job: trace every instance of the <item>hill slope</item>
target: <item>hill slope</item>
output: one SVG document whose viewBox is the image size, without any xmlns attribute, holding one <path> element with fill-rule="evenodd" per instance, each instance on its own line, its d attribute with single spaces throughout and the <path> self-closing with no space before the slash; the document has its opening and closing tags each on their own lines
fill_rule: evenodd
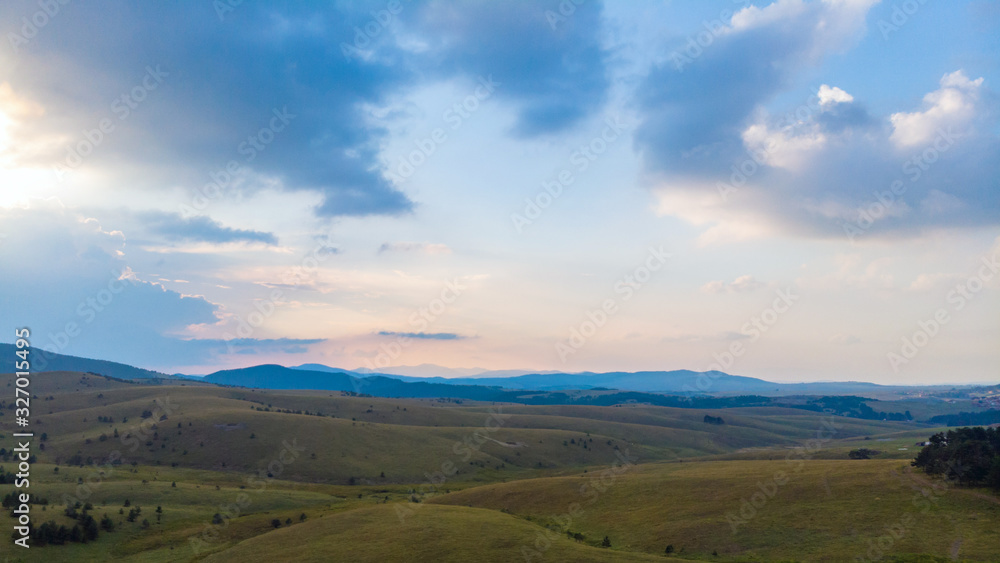
<svg viewBox="0 0 1000 563">
<path fill-rule="evenodd" d="M 98 360 L 60 354 L 37 348 L 32 348 L 30 358 L 31 372 L 55 372 L 59 371 L 88 372 L 123 379 L 178 379 L 174 376 L 111 361 Z M 15 369 L 15 352 L 17 348 L 11 344 L 0 343 L 0 373 L 13 373 Z"/>
</svg>

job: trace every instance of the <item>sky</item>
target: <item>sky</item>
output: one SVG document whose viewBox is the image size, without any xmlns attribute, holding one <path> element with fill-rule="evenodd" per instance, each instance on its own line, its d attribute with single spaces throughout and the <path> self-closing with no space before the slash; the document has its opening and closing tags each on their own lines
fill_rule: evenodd
<svg viewBox="0 0 1000 563">
<path fill-rule="evenodd" d="M 192 375 L 264 363 L 318 363 L 351 369 L 431 363 L 456 368 L 610 371 L 712 369 L 777 381 L 857 380 L 891 384 L 989 382 L 1000 380 L 1000 3 L 985 1 L 776 0 L 457 2 L 191 2 L 175 3 L 22 1 L 0 3 L 0 341 L 13 342 L 15 328 L 30 327 L 35 348 Z"/>
</svg>

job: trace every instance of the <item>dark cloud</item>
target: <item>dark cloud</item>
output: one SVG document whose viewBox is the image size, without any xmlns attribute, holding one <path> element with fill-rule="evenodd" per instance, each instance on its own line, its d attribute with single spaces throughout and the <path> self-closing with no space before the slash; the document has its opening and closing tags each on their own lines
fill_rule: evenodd
<svg viewBox="0 0 1000 563">
<path fill-rule="evenodd" d="M 518 107 L 518 118 L 513 131 L 518 136 L 529 137 L 562 131 L 600 108 L 606 100 L 609 80 L 600 38 L 602 30 L 602 2 L 589 2 L 580 4 L 551 0 L 543 2 L 514 1 L 510 2 L 466 3 L 435 1 L 403 14 L 410 26 L 428 45 L 428 51 L 421 54 L 421 65 L 430 73 L 493 77 L 499 84 L 495 96 L 511 101 Z M 572 14 L 565 8 L 560 12 L 560 4 L 574 7 Z"/>
<path fill-rule="evenodd" d="M 250 171 L 280 180 L 286 189 L 317 190 L 326 196 L 316 212 L 329 216 L 406 213 L 412 202 L 381 176 L 376 156 L 384 131 L 368 122 L 365 105 L 379 103 L 385 94 L 409 82 L 412 71 L 388 58 L 369 61 L 344 56 L 340 43 L 353 41 L 354 28 L 372 17 L 362 7 L 345 4 L 242 4 L 221 21 L 210 3 L 154 4 L 109 1 L 98 6 L 70 5 L 15 56 L 9 77 L 15 89 L 40 102 L 48 112 L 39 125 L 51 131 L 83 138 L 81 131 L 96 128 L 101 119 L 108 118 L 116 126 L 84 162 L 142 170 L 130 185 L 180 184 L 194 190 L 211 181 L 209 175 L 233 160 Z M 0 10 L 4 37 L 36 5 L 7 3 Z M 156 87 L 141 93 L 142 102 L 114 103 L 144 84 Z"/>
<path fill-rule="evenodd" d="M 427 77 L 492 76 L 501 83 L 497 95 L 519 108 L 515 133 L 529 136 L 565 129 L 604 102 L 607 83 L 599 40 L 601 5 L 588 2 L 553 30 L 545 16 L 546 7 L 526 3 L 403 3 L 399 15 L 389 15 L 384 2 L 330 3 L 244 3 L 219 16 L 211 2 L 170 4 L 108 1 L 99 6 L 68 4 L 11 57 L 5 76 L 19 95 L 42 104 L 46 114 L 31 122 L 33 132 L 59 140 L 48 153 L 31 155 L 32 164 L 50 167 L 61 164 L 65 173 L 73 173 L 67 151 L 107 118 L 115 130 L 105 133 L 81 165 L 110 168 L 130 189 L 182 185 L 193 194 L 214 179 L 227 192 L 249 192 L 276 181 L 287 190 L 315 190 L 325 197 L 315 210 L 323 216 L 411 213 L 414 203 L 385 177 L 378 156 L 387 132 L 369 110 Z M 0 4 L 0 36 L 19 33 L 19 22 L 37 11 L 35 3 Z M 411 41 L 430 45 L 424 50 L 401 46 L 402 27 Z M 238 177 L 220 172 L 232 161 L 242 168 Z"/>
<path fill-rule="evenodd" d="M 226 227 L 217 221 L 205 216 L 196 216 L 185 218 L 178 214 L 155 211 L 145 211 L 137 214 L 137 218 L 142 221 L 143 225 L 148 232 L 174 241 L 178 240 L 208 242 L 213 243 L 242 242 L 256 242 L 271 245 L 277 245 L 278 239 L 273 233 L 251 230 L 237 229 Z"/>
<path fill-rule="evenodd" d="M 380 336 L 385 336 L 409 338 L 437 340 L 459 340 L 464 339 L 467 337 L 452 333 L 436 333 L 414 332 L 381 331 L 377 333 Z"/>
</svg>

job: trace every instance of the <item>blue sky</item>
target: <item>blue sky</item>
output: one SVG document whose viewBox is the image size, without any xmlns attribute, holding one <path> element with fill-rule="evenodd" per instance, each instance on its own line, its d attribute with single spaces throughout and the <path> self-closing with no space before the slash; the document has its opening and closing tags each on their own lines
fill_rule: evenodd
<svg viewBox="0 0 1000 563">
<path fill-rule="evenodd" d="M 6 1 L 0 11 L 0 314 L 8 342 L 15 327 L 30 326 L 36 347 L 174 372 L 198 373 L 268 362 L 294 365 L 313 361 L 346 368 L 433 363 L 455 367 L 587 370 L 714 369 L 782 381 L 846 379 L 889 383 L 995 381 L 1000 360 L 1000 278 L 995 261 L 1000 248 L 999 10 L 995 2 L 841 0 L 461 3 L 404 1 L 231 4 L 221 1 L 172 5 L 107 2 L 50 5 Z"/>
</svg>

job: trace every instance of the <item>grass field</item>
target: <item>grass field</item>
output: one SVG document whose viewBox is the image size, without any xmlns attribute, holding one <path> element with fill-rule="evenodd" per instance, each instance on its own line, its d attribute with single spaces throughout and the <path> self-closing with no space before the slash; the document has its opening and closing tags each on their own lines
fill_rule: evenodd
<svg viewBox="0 0 1000 563">
<path fill-rule="evenodd" d="M 846 561 L 883 555 L 882 560 L 998 560 L 1000 501 L 988 491 L 957 488 L 909 471 L 920 442 L 939 429 L 908 423 L 857 420 L 794 409 L 752 408 L 707 411 L 634 405 L 608 407 L 499 405 L 449 401 L 352 397 L 330 392 L 280 392 L 193 385 L 135 384 L 69 372 L 34 377 L 32 407 L 38 462 L 31 467 L 31 492 L 50 502 L 32 507 L 33 523 L 74 524 L 63 512 L 65 501 L 93 504 L 91 516 L 109 515 L 117 528 L 93 541 L 15 551 L 6 540 L 0 560 L 19 561 L 618 561 L 683 560 L 736 561 Z M 12 449 L 13 412 L 0 408 L 0 447 Z M 870 460 L 847 460 L 847 451 L 863 447 L 881 451 Z M 704 414 L 724 417 L 724 425 L 705 424 Z M 138 506 L 143 512 L 132 523 L 126 514 Z M 0 375 L 0 388 L 7 388 L 12 378 Z M 0 484 L 0 497 L 15 488 Z M 14 519 L 0 516 L 10 530 Z"/>
</svg>

